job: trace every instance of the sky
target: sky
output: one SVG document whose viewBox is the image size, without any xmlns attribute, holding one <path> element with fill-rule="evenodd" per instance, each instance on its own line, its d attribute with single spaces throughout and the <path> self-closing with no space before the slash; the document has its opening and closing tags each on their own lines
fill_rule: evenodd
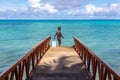
<svg viewBox="0 0 120 80">
<path fill-rule="evenodd" d="M 120 19 L 120 0 L 0 0 L 0 19 Z"/>
</svg>

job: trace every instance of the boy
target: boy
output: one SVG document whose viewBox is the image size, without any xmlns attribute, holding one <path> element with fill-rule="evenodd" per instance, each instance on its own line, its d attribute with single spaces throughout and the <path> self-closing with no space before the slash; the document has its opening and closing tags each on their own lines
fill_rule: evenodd
<svg viewBox="0 0 120 80">
<path fill-rule="evenodd" d="M 61 37 L 64 38 L 61 32 L 61 27 L 58 27 L 58 31 L 55 33 L 54 40 L 57 34 L 58 46 L 62 45 L 61 44 Z"/>
</svg>

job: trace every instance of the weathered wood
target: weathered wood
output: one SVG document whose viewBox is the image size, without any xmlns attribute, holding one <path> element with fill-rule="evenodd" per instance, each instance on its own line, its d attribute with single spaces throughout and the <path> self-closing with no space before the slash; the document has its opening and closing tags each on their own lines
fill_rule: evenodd
<svg viewBox="0 0 120 80">
<path fill-rule="evenodd" d="M 93 80 L 97 79 L 96 78 L 97 76 L 99 80 L 120 80 L 120 75 L 116 73 L 113 69 L 100 58 L 87 47 L 81 42 L 78 38 L 74 37 L 74 41 L 75 43 L 74 47 L 78 53 L 79 55 L 81 51 L 81 55 L 78 56 L 80 56 L 84 63 L 87 67 L 89 71 L 90 72 L 92 77 L 93 77 Z M 86 64 L 87 62 L 86 57 L 88 60 L 88 64 Z M 89 67 L 91 66 L 92 66 L 90 70 Z M 98 74 L 98 76 L 95 75 Z"/>
<path fill-rule="evenodd" d="M 79 57 L 73 47 L 59 47 L 55 48 L 51 47 L 46 53 L 35 69 L 35 72 L 34 70 L 32 77 L 31 75 L 31 80 L 91 80 L 85 67 L 83 64 L 82 60 Z"/>
<path fill-rule="evenodd" d="M 6 71 L 0 75 L 0 80 L 14 80 L 12 79 L 18 80 L 22 80 L 23 78 L 23 74 L 27 75 L 25 76 L 27 77 L 24 77 L 29 79 L 29 75 L 32 71 L 36 65 L 38 61 L 38 56 L 37 52 L 38 50 L 36 49 L 40 48 L 39 51 L 40 52 L 44 51 L 44 53 L 40 53 L 40 55 L 44 55 L 45 51 L 47 51 L 48 47 L 49 49 L 50 40 L 50 36 L 49 36 L 44 39 L 45 40 L 39 41 L 41 42 L 34 46 L 32 50 L 31 50 L 24 56 L 13 65 Z M 42 48 L 43 47 L 45 48 Z"/>
<path fill-rule="evenodd" d="M 31 77 L 31 80 L 38 80 L 42 78 L 46 80 L 67 80 L 96 80 L 96 76 L 98 80 L 120 80 L 120 75 L 118 74 L 109 66 L 101 59 L 97 56 L 87 47 L 82 43 L 81 43 L 79 39 L 75 37 L 74 38 L 75 45 L 74 46 L 75 50 L 71 47 L 64 47 L 50 48 L 46 55 L 45 54 L 49 47 L 50 45 L 50 36 L 49 36 L 43 40 L 39 43 L 30 51 L 13 65 L 6 71 L 0 75 L 0 80 L 21 80 L 23 79 L 23 75 L 25 74 L 27 76 L 24 76 L 27 79 L 25 80 L 30 80 Z M 33 76 L 37 76 L 36 78 Z M 77 51 L 78 55 L 76 54 Z M 43 57 L 44 55 L 46 56 L 44 57 Z M 39 60 L 43 59 L 42 60 L 42 61 Z M 75 51 L 76 49 L 76 52 Z"/>
</svg>

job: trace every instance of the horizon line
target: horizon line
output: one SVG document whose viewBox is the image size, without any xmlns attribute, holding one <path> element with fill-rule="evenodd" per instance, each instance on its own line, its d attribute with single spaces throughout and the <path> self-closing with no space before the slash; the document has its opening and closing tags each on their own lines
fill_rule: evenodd
<svg viewBox="0 0 120 80">
<path fill-rule="evenodd" d="M 0 19 L 1 20 L 120 20 L 120 19 Z"/>
</svg>

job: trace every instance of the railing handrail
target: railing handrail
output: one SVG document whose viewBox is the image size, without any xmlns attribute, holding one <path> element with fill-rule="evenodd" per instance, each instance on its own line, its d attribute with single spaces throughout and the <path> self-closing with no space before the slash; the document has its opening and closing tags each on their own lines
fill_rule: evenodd
<svg viewBox="0 0 120 80">
<path fill-rule="evenodd" d="M 93 80 L 95 80 L 96 70 L 98 67 L 99 66 L 99 69 L 101 67 L 100 64 L 112 75 L 111 77 L 109 76 L 110 77 L 110 80 L 112 80 L 114 78 L 116 80 L 117 79 L 117 80 L 120 80 L 120 75 L 111 68 L 109 65 L 104 62 L 102 59 L 95 54 L 93 51 L 91 51 L 87 46 L 84 45 L 77 37 L 73 37 L 75 42 L 75 48 L 76 48 L 76 50 L 82 59 L 85 60 L 83 62 L 87 63 L 85 65 L 87 66 L 87 68 L 91 74 L 93 74 L 94 76 L 92 76 L 93 77 Z M 90 61 L 87 61 L 87 59 L 83 59 L 83 58 L 86 58 L 87 57 L 88 58 L 88 56 L 87 55 L 89 55 L 89 57 L 95 58 L 94 60 L 95 60 L 94 62 L 95 62 L 95 66 L 97 66 L 95 67 L 96 69 L 95 69 L 95 73 L 92 73 L 90 72 L 90 65 L 92 65 L 92 61 L 91 64 L 90 64 L 90 61 L 91 61 L 90 58 L 89 59 Z M 84 53 L 83 53 L 84 51 L 81 53 L 82 49 L 84 49 L 85 50 L 85 56 Z M 99 77 L 99 80 L 102 80 L 102 78 Z M 80 54 L 84 55 L 84 56 L 82 56 Z M 98 73 L 99 75 L 102 75 Z M 80 47 L 82 48 L 80 49 Z M 106 80 L 105 78 L 104 80 Z M 99 65 L 96 65 L 99 64 Z M 105 74 L 106 75 L 107 73 Z M 89 54 L 91 54 L 89 55 Z M 112 76 L 114 76 L 112 77 Z M 109 80 L 109 78 L 108 79 Z M 83 53 L 83 54 L 82 53 Z M 91 55 L 91 56 L 90 56 Z M 98 63 L 97 62 L 98 62 Z M 89 64 L 88 64 L 89 63 Z M 88 69 L 89 68 L 89 69 Z"/>
<path fill-rule="evenodd" d="M 9 69 L 2 73 L 2 74 L 0 74 L 0 80 L 7 79 L 7 80 L 12 80 L 8 78 L 10 74 L 11 73 L 11 75 L 13 74 L 11 73 L 13 71 L 14 73 L 15 69 L 17 69 L 18 65 L 22 65 L 23 64 L 23 68 L 24 68 L 25 64 L 24 64 L 25 62 L 23 62 L 27 60 L 29 61 L 29 59 L 28 58 L 30 58 L 30 56 L 36 52 L 36 55 L 34 55 L 35 58 L 34 58 L 35 60 L 33 60 L 33 63 L 31 62 L 34 66 L 31 67 L 35 67 L 35 63 L 38 60 L 38 58 L 37 58 L 38 56 L 36 56 L 36 55 L 39 55 L 39 60 L 42 57 L 42 55 L 44 55 L 45 52 L 44 51 L 46 51 L 49 48 L 49 45 L 50 45 L 50 36 L 47 37 L 34 46 L 30 51 L 20 59 L 13 65 L 10 68 L 8 68 Z M 37 54 L 37 52 L 40 52 L 40 54 Z M 31 65 L 29 65 L 29 69 Z M 15 77 L 19 77 L 14 75 Z M 33 59 L 32 57 L 30 60 Z M 40 50 L 37 49 L 40 48 Z M 19 78 L 19 80 L 22 80 Z M 26 65 L 27 66 L 27 64 Z M 21 66 L 20 67 L 21 68 Z M 42 48 L 41 47 L 42 47 Z M 27 62 L 26 62 L 27 63 Z M 30 62 L 29 62 L 30 63 Z M 31 71 L 30 71 L 31 72 Z M 17 73 L 16 74 L 17 74 Z M 17 80 L 17 79 L 16 79 Z"/>
</svg>

